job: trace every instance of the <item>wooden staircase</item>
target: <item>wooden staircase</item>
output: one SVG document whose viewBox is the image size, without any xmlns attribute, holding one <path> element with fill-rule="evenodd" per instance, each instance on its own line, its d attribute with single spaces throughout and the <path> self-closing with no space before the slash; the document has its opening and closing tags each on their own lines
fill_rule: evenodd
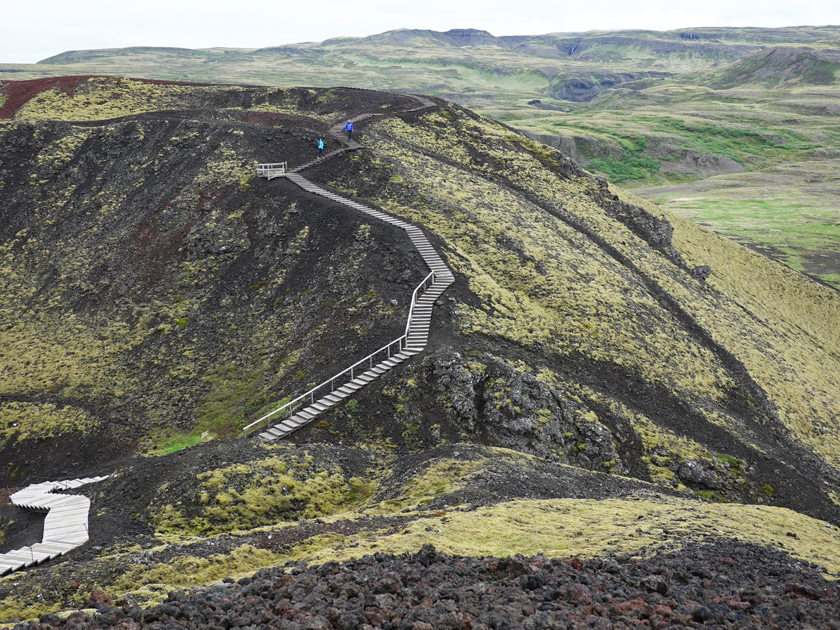
<svg viewBox="0 0 840 630">
<path fill-rule="evenodd" d="M 298 174 L 290 171 L 285 177 L 306 191 L 326 198 L 405 230 L 431 271 L 414 293 L 405 335 L 370 355 L 353 366 L 288 404 L 287 409 L 280 408 L 248 426 L 256 425 L 288 410 L 289 416 L 261 433 L 260 438 L 264 440 L 274 440 L 283 437 L 310 422 L 383 374 L 424 349 L 427 343 L 434 303 L 454 281 L 454 276 L 420 229 L 402 220 L 317 186 Z M 291 410 L 296 404 L 302 404 L 308 399 L 309 404 L 297 411 Z M 320 393 L 315 399 L 315 391 Z"/>
<path fill-rule="evenodd" d="M 346 146 L 335 150 L 328 153 L 323 156 L 307 162 L 288 171 L 288 173 L 298 173 L 324 161 L 351 151 L 363 148 L 363 145 L 354 140 L 347 141 L 344 132 L 344 122 L 333 124 L 329 130 L 330 135 L 336 139 L 344 143 Z M 354 123 L 376 116 L 380 116 L 383 114 L 375 113 L 364 113 L 348 119 Z"/>
<path fill-rule="evenodd" d="M 346 121 L 333 123 L 329 128 L 329 134 L 336 139 L 343 142 L 346 146 L 330 152 L 321 157 L 316 158 L 287 171 L 284 162 L 282 174 L 279 169 L 273 170 L 267 175 L 258 169 L 258 176 L 270 179 L 282 176 L 287 173 L 298 173 L 334 157 L 363 148 L 361 144 L 354 140 L 348 141 L 345 136 L 344 125 Z M 419 103 L 416 107 L 404 110 L 406 114 L 438 105 L 427 97 L 416 95 L 409 95 Z M 347 119 L 354 124 L 373 117 L 383 116 L 383 113 L 362 113 Z M 262 167 L 275 166 L 266 164 Z"/>
<path fill-rule="evenodd" d="M 11 495 L 10 499 L 15 506 L 46 512 L 41 543 L 0 554 L 0 575 L 43 562 L 63 554 L 85 543 L 89 539 L 88 530 L 88 517 L 91 501 L 85 496 L 53 494 L 57 490 L 66 490 L 101 481 L 109 476 L 96 477 L 54 482 L 50 481 L 31 485 Z"/>
<path fill-rule="evenodd" d="M 420 229 L 394 217 L 313 185 L 297 173 L 322 161 L 363 147 L 356 141 L 348 141 L 343 137 L 343 121 L 330 127 L 330 134 L 344 142 L 346 146 L 287 172 L 285 163 L 258 165 L 258 176 L 270 179 L 285 176 L 303 189 L 350 207 L 405 230 L 432 271 L 414 291 L 405 334 L 314 389 L 246 427 L 246 437 L 249 429 L 265 422 L 287 410 L 290 416 L 259 435 L 263 440 L 273 440 L 286 435 L 314 419 L 378 377 L 424 349 L 427 343 L 433 308 L 436 300 L 454 281 L 453 275 Z M 47 512 L 44 523 L 42 542 L 5 553 L 0 555 L 0 576 L 57 557 L 87 542 L 89 538 L 88 520 L 91 501 L 85 496 L 54 494 L 59 490 L 66 490 L 105 480 L 109 475 L 64 481 L 51 481 L 31 485 L 10 496 L 12 503 L 20 507 Z M 434 102 L 426 97 L 411 95 L 417 102 L 418 106 L 403 111 L 412 112 L 435 106 Z M 353 123 L 382 114 L 365 112 L 350 119 Z M 295 413 L 294 408 L 302 405 L 309 397 L 309 405 Z M 317 401 L 314 393 L 323 390 Z"/>
<path fill-rule="evenodd" d="M 362 147 L 358 142 L 346 140 L 343 134 L 344 121 L 330 126 L 330 134 L 347 145 L 320 158 L 306 163 L 285 173 L 286 178 L 307 192 L 318 195 L 405 230 L 431 272 L 414 291 L 404 335 L 314 388 L 245 427 L 245 437 L 265 424 L 268 428 L 260 433 L 260 438 L 267 441 L 282 438 L 313 420 L 383 374 L 425 349 L 428 339 L 434 303 L 454 281 L 453 275 L 420 228 L 380 211 L 317 186 L 298 173 L 325 160 Z M 417 107 L 407 110 L 411 112 L 437 105 L 429 99 L 412 95 L 418 103 Z M 382 114 L 366 113 L 350 118 L 353 123 Z"/>
</svg>

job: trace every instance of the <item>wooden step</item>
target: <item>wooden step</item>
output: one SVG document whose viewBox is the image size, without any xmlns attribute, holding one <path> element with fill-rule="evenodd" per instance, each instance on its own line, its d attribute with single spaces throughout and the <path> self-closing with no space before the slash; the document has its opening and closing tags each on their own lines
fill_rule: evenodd
<svg viewBox="0 0 840 630">
<path fill-rule="evenodd" d="M 58 555 L 63 554 L 75 548 L 73 544 L 58 541 L 44 540 L 43 542 L 32 545 L 33 550 L 37 552 L 48 553 Z"/>
<path fill-rule="evenodd" d="M 0 575 L 6 575 L 6 574 L 23 567 L 23 563 L 15 562 L 4 562 L 0 558 Z"/>
<path fill-rule="evenodd" d="M 15 506 L 48 511 L 44 521 L 42 542 L 4 554 L 0 554 L 0 574 L 42 562 L 67 552 L 82 544 L 88 540 L 88 520 L 90 501 L 86 496 L 53 494 L 57 490 L 69 490 L 107 479 L 106 476 L 33 484 L 11 495 L 10 499 Z"/>
<path fill-rule="evenodd" d="M 398 353 L 381 361 L 278 425 L 260 434 L 262 439 L 270 439 L 287 434 L 296 428 L 311 421 L 387 371 L 423 350 L 428 337 L 433 309 L 436 301 L 454 279 L 450 271 L 421 229 L 383 212 L 314 185 L 298 174 L 290 174 L 289 179 L 305 190 L 360 211 L 371 217 L 402 228 L 431 270 L 435 272 L 435 280 L 416 301 L 408 327 L 408 334 L 405 340 L 405 347 Z M 343 122 L 330 129 L 343 140 Z M 418 99 L 420 109 L 431 106 Z M 353 120 L 361 120 L 373 114 L 363 114 Z"/>
</svg>

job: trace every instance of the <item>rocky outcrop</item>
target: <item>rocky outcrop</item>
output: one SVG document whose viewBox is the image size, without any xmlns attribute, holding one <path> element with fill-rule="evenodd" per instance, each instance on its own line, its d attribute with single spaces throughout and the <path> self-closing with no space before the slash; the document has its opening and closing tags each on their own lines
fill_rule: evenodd
<svg viewBox="0 0 840 630">
<path fill-rule="evenodd" d="M 586 148 L 591 150 L 592 141 L 587 138 L 564 135 L 541 134 L 529 132 L 525 132 L 527 136 L 546 145 L 553 147 L 579 164 L 585 167 L 590 163 L 586 157 L 582 148 Z"/>
<path fill-rule="evenodd" d="M 692 276 L 701 281 L 705 281 L 709 276 L 712 270 L 710 266 L 706 265 L 700 265 L 694 267 L 691 272 Z"/>
<path fill-rule="evenodd" d="M 622 86 L 638 89 L 639 85 L 632 82 L 642 81 L 647 79 L 660 80 L 673 76 L 675 73 L 658 72 L 611 73 L 592 72 L 560 79 L 552 84 L 550 88 L 550 95 L 556 99 L 577 102 L 589 102 L 600 93 L 609 89 Z M 651 81 L 645 81 L 641 85 L 647 86 Z"/>
<path fill-rule="evenodd" d="M 404 385 L 394 394 L 407 402 L 401 404 L 404 415 L 433 424 L 435 418 L 443 417 L 451 435 L 469 434 L 489 443 L 535 454 L 556 461 L 575 464 L 587 469 L 624 473 L 629 470 L 618 454 L 615 438 L 599 420 L 597 414 L 562 391 L 539 380 L 527 372 L 515 369 L 501 359 L 488 354 L 477 357 L 466 356 L 451 348 L 443 348 L 431 354 L 421 365 L 411 368 L 418 384 L 416 388 Z M 432 396 L 422 395 L 430 389 Z"/>
<path fill-rule="evenodd" d="M 691 486 L 696 487 L 713 490 L 719 490 L 723 488 L 724 484 L 724 480 L 714 472 L 703 467 L 699 462 L 691 460 L 685 460 L 679 467 L 677 473 L 680 480 Z"/>
<path fill-rule="evenodd" d="M 684 267 L 684 262 L 681 255 L 672 245 L 673 227 L 664 216 L 656 217 L 649 212 L 637 206 L 621 201 L 618 196 L 610 191 L 607 180 L 602 177 L 596 177 L 599 188 L 597 195 L 602 208 L 655 249 L 665 254 L 676 264 Z"/>
</svg>

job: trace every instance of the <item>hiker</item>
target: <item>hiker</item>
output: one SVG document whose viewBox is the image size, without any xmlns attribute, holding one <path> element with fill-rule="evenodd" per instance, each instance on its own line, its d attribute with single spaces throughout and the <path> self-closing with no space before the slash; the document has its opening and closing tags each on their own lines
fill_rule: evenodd
<svg viewBox="0 0 840 630">
<path fill-rule="evenodd" d="M 352 136 L 353 126 L 352 121 L 348 120 L 345 126 L 345 130 L 347 131 L 347 137 L 348 141 L 350 141 Z"/>
<path fill-rule="evenodd" d="M 324 143 L 322 138 L 319 138 L 318 143 L 318 159 L 322 158 L 324 154 Z"/>
</svg>

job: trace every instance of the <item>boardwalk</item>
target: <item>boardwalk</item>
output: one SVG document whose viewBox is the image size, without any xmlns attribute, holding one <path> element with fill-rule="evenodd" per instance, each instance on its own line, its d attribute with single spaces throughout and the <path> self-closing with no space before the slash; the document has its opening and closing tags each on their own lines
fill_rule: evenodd
<svg viewBox="0 0 840 630">
<path fill-rule="evenodd" d="M 5 553 L 0 555 L 0 575 L 43 562 L 72 550 L 88 541 L 88 518 L 90 506 L 90 501 L 86 496 L 53 494 L 57 491 L 72 489 L 88 484 L 98 482 L 108 478 L 107 476 L 63 481 L 50 481 L 31 485 L 11 495 L 10 499 L 15 506 L 47 512 L 44 523 L 42 542 Z"/>
<path fill-rule="evenodd" d="M 415 291 L 412 300 L 405 334 L 292 401 L 250 424 L 244 431 L 246 435 L 266 424 L 268 429 L 259 434 L 262 440 L 271 440 L 281 438 L 307 424 L 369 383 L 414 355 L 424 350 L 427 344 L 434 303 L 454 281 L 454 276 L 420 228 L 386 213 L 317 186 L 302 176 L 300 172 L 333 157 L 362 148 L 361 144 L 354 140 L 348 141 L 344 133 L 344 122 L 330 126 L 331 135 L 347 145 L 324 156 L 290 170 L 284 177 L 304 190 L 404 230 L 422 257 L 431 272 Z M 417 111 L 436 105 L 425 97 L 413 96 L 418 103 L 416 107 L 406 111 Z M 353 123 L 382 114 L 364 113 L 349 119 Z"/>
</svg>

